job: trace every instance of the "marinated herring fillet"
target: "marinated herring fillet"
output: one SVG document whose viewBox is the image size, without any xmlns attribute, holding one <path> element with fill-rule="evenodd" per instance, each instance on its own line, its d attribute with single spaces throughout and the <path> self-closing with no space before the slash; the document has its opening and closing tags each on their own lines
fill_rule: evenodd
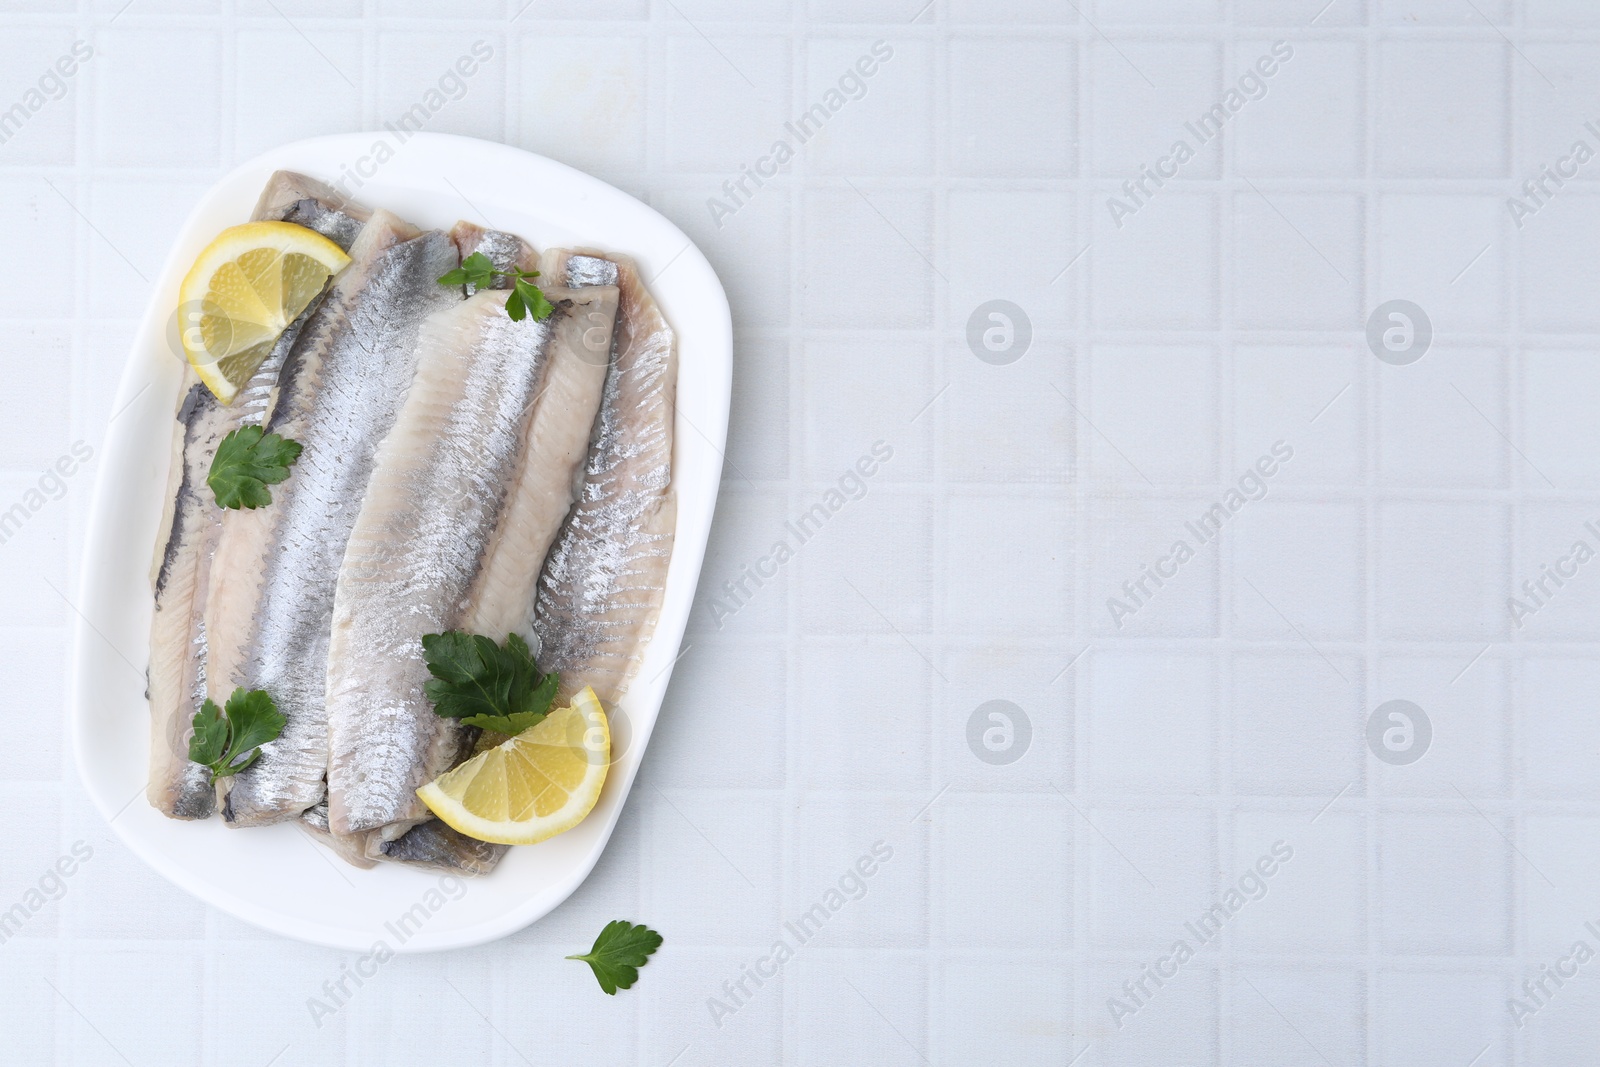
<svg viewBox="0 0 1600 1067">
<path fill-rule="evenodd" d="M 368 856 L 407 864 L 440 871 L 477 875 L 491 873 L 508 850 L 509 846 L 484 842 L 461 833 L 437 819 L 431 819 L 417 825 L 395 840 L 385 841 L 378 832 L 368 835 Z"/>
<path fill-rule="evenodd" d="M 474 589 L 520 583 L 531 596 L 550 536 L 521 530 L 501 534 L 506 525 L 539 508 L 523 506 L 524 496 L 555 493 L 559 498 L 550 534 L 566 509 L 600 395 L 600 373 L 588 362 L 593 381 L 588 410 L 564 421 L 540 418 L 550 397 L 545 384 L 553 371 L 580 364 L 591 312 L 605 313 L 616 306 L 616 289 L 546 290 L 556 310 L 546 321 L 508 319 L 504 291 L 483 291 L 426 322 L 417 345 L 417 376 L 393 430 L 384 441 L 339 574 L 327 671 L 330 827 L 337 836 L 377 832 L 381 841 L 393 841 L 430 816 L 415 791 L 467 755 L 476 731 L 436 714 L 423 689 L 429 675 L 423 656 L 422 636 L 452 630 L 473 614 Z M 565 472 L 542 463 L 545 452 L 568 457 Z M 542 441 L 537 435 L 545 427 L 569 440 Z M 571 401 L 564 383 L 560 402 Z"/>
<path fill-rule="evenodd" d="M 460 292 L 437 284 L 438 277 L 458 265 L 455 247 L 443 232 L 420 232 L 388 212 L 375 212 L 350 250 L 352 259 L 289 353 L 268 428 L 305 446 L 291 478 L 275 488 L 272 506 L 228 515 L 217 551 L 207 606 L 211 660 L 208 684 L 213 699 L 221 700 L 236 686 L 269 691 L 288 721 L 280 738 L 264 746 L 258 762 L 225 782 L 223 814 L 231 826 L 261 825 L 294 818 L 324 798 L 328 751 L 324 687 L 335 587 L 346 544 L 365 494 L 379 444 L 395 421 L 416 369 L 416 336 L 426 316 L 460 302 Z"/>
<path fill-rule="evenodd" d="M 560 702 L 588 685 L 608 708 L 625 689 L 652 634 L 661 605 L 677 516 L 670 472 L 676 380 L 676 340 L 629 258 L 598 253 L 551 251 L 542 258 L 543 277 L 564 279 L 570 287 L 618 284 L 620 304 L 610 366 L 578 502 L 566 520 L 549 555 L 538 587 L 534 629 L 540 641 L 537 658 L 541 670 L 561 674 Z"/>
<path fill-rule="evenodd" d="M 151 626 L 147 692 L 151 710 L 151 743 L 147 798 L 151 806 L 171 818 L 205 819 L 215 811 L 215 794 L 209 769 L 188 759 L 193 717 L 206 695 L 207 652 L 203 605 L 222 515 L 205 480 L 220 440 L 241 424 L 239 411 L 223 407 L 190 370 L 185 376 L 186 390 L 176 417 L 178 438 L 172 465 L 174 481 L 169 532 L 154 584 L 155 608 Z"/>
<path fill-rule="evenodd" d="M 475 253 L 482 253 L 490 260 L 495 270 L 504 272 L 517 269 L 533 273 L 538 267 L 539 257 L 537 252 L 517 235 L 502 231 L 490 230 L 465 221 L 460 221 L 449 232 L 463 261 Z M 496 277 L 488 288 L 508 289 L 512 287 L 512 279 L 504 277 Z M 470 296 L 474 289 L 468 285 L 467 291 Z"/>
<path fill-rule="evenodd" d="M 162 528 L 170 532 L 161 547 L 154 578 L 155 610 L 151 630 L 148 692 L 152 715 L 151 753 L 147 797 L 152 806 L 169 817 L 187 819 L 209 818 L 216 806 L 208 769 L 187 759 L 194 714 L 206 696 L 207 642 L 204 609 L 210 571 L 224 516 L 205 482 L 217 447 L 227 434 L 244 425 L 259 424 L 271 406 L 286 353 L 320 302 L 314 301 L 280 338 L 232 406 L 224 407 L 189 369 L 176 421 L 167 513 Z M 368 214 L 350 204 L 347 213 L 335 207 L 333 191 L 302 175 L 279 171 L 271 178 L 252 219 L 318 223 L 314 227 L 347 250 Z"/>
<path fill-rule="evenodd" d="M 533 641 L 532 622 L 540 574 L 552 545 L 581 490 L 588 450 L 607 378 L 620 294 L 613 284 L 575 289 L 571 308 L 565 307 L 527 430 L 526 442 L 508 489 L 501 520 L 484 551 L 483 560 L 464 605 L 465 611 L 459 629 L 502 641 L 511 632 Z M 546 287 L 547 299 L 563 290 Z"/>
<path fill-rule="evenodd" d="M 408 829 L 398 840 L 386 841 L 379 832 L 368 833 L 362 857 L 366 866 L 383 859 L 433 870 L 453 870 L 474 875 L 491 872 L 506 854 L 508 847 L 475 840 L 434 818 Z M 456 222 L 449 233 L 462 260 L 474 253 L 484 253 L 497 270 L 537 270 L 539 265 L 539 253 L 521 237 L 498 230 L 487 230 L 470 222 Z M 510 278 L 500 277 L 489 286 L 495 290 L 510 290 Z M 360 843 L 360 838 L 337 838 L 327 834 L 325 839 L 334 843 Z M 538 581 L 538 568 L 534 568 L 531 581 Z M 562 507 L 562 515 L 572 503 L 569 498 Z M 467 294 L 475 293 L 473 286 L 467 286 Z M 579 462 L 582 458 L 582 445 L 579 445 Z"/>
<path fill-rule="evenodd" d="M 330 186 L 313 178 L 293 172 L 279 171 L 271 177 L 259 200 L 252 218 L 256 220 L 275 219 L 307 227 L 327 237 L 348 252 L 371 213 L 350 201 Z"/>
</svg>

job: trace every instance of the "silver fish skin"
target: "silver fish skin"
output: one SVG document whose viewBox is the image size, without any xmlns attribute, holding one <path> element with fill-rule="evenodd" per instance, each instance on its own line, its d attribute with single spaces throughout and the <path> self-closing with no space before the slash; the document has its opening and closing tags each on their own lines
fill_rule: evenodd
<svg viewBox="0 0 1600 1067">
<path fill-rule="evenodd" d="M 253 218 L 281 220 L 310 228 L 334 241 L 347 252 L 359 234 L 361 227 L 371 216 L 371 211 L 324 183 L 308 176 L 291 171 L 279 171 L 273 174 L 259 199 Z"/>
<path fill-rule="evenodd" d="M 534 402 L 523 449 L 509 484 L 500 520 L 483 553 L 483 560 L 464 605 L 460 629 L 501 641 L 514 632 L 533 643 L 532 622 L 540 575 L 551 546 L 581 492 L 590 441 L 606 383 L 620 295 L 614 284 L 579 288 L 560 312 L 544 378 Z M 546 286 L 547 299 L 560 300 L 563 290 Z"/>
<path fill-rule="evenodd" d="M 489 874 L 509 850 L 509 846 L 484 842 L 460 833 L 439 820 L 431 819 L 413 827 L 397 839 L 384 841 L 379 833 L 368 835 L 369 860 L 378 858 L 442 872 L 469 875 Z"/>
<path fill-rule="evenodd" d="M 475 253 L 481 253 L 490 259 L 496 271 L 507 271 L 516 268 L 530 273 L 538 269 L 539 256 L 536 250 L 519 236 L 508 232 L 488 229 L 466 221 L 458 221 L 449 233 L 456 244 L 462 260 Z M 511 289 L 513 284 L 512 278 L 496 277 L 488 288 L 499 289 Z M 475 290 L 470 284 L 465 290 L 470 296 Z"/>
<path fill-rule="evenodd" d="M 324 798 L 328 751 L 325 685 L 330 624 L 339 569 L 375 463 L 378 446 L 393 425 L 416 369 L 416 338 L 426 316 L 460 302 L 459 291 L 437 284 L 437 278 L 458 265 L 455 247 L 441 231 L 420 232 L 389 213 L 376 211 L 351 249 L 352 259 L 288 356 L 268 430 L 299 441 L 305 448 L 289 479 L 274 489 L 271 507 L 227 515 L 206 606 L 213 666 L 208 684 L 214 700 L 236 687 L 267 690 L 288 720 L 284 731 L 249 769 L 224 781 L 223 816 L 231 826 L 262 825 L 294 818 Z"/>
<path fill-rule="evenodd" d="M 148 679 L 152 719 L 151 757 L 147 793 L 150 804 L 171 818 L 188 819 L 208 818 L 215 809 L 215 793 L 206 769 L 187 760 L 193 715 L 206 697 L 207 645 L 204 609 L 210 572 L 223 517 L 205 481 L 220 440 L 240 426 L 260 423 L 269 411 L 286 354 L 318 303 L 314 302 L 276 342 L 267 358 L 230 407 L 222 406 L 191 370 L 187 371 L 176 421 L 167 510 L 153 583 L 155 600 Z M 280 171 L 272 176 L 253 217 L 256 221 L 317 215 L 336 242 L 347 248 L 366 215 L 348 216 L 322 194 L 333 192 L 303 176 Z"/>
<path fill-rule="evenodd" d="M 581 495 L 551 549 L 538 588 L 534 627 L 541 644 L 537 658 L 542 671 L 561 674 L 560 700 L 589 685 L 607 707 L 626 689 L 654 629 L 663 597 L 675 530 L 676 506 L 671 467 L 677 370 L 676 338 L 629 258 L 600 252 L 559 250 L 545 253 L 540 266 L 545 278 L 562 278 L 574 287 L 615 277 L 621 296 L 612 360 L 586 466 Z"/>
<path fill-rule="evenodd" d="M 556 312 L 544 322 L 510 320 L 505 311 L 506 292 L 483 291 L 425 323 L 418 344 L 417 378 L 395 425 L 379 451 L 377 466 L 348 545 L 337 589 L 327 670 L 330 825 L 339 836 L 381 831 L 382 840 L 393 840 L 431 815 L 414 792 L 467 754 L 477 731 L 436 714 L 423 689 L 429 675 L 423 657 L 422 636 L 459 628 L 488 547 L 494 543 L 527 446 L 528 429 L 556 347 L 579 329 L 585 308 L 608 294 L 551 289 Z M 543 560 L 543 553 L 520 560 L 529 588 Z"/>
</svg>

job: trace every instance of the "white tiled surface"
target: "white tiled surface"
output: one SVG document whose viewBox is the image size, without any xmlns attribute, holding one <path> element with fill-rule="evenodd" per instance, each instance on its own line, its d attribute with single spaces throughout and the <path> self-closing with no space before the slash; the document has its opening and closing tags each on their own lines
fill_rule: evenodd
<svg viewBox="0 0 1600 1067">
<path fill-rule="evenodd" d="M 0 795 L 13 828 L 0 845 L 0 913 L 42 885 L 51 898 L 0 949 L 0 1059 L 21 1064 L 794 1064 L 1591 1065 L 1600 1039 L 1600 963 L 1531 1000 L 1521 987 L 1584 943 L 1600 952 L 1599 732 L 1600 562 L 1589 562 L 1517 626 L 1506 600 L 1600 524 L 1598 161 L 1517 225 L 1505 202 L 1582 138 L 1599 83 L 1600 23 L 1587 0 L 819 0 L 131 0 L 0 0 L 0 114 L 79 40 L 96 54 L 0 151 L 0 508 L 36 512 L 0 546 Z M 656 205 L 702 244 L 730 290 L 739 355 L 724 494 L 689 642 L 642 776 L 612 845 L 588 884 L 545 921 L 494 946 L 391 963 L 320 1027 L 307 1005 L 351 958 L 271 938 L 191 901 L 130 857 L 82 797 L 60 731 L 76 552 L 96 463 L 38 491 L 42 472 L 79 442 L 98 449 L 127 338 L 175 222 L 223 168 L 280 141 L 392 120 L 479 39 L 495 56 L 429 128 L 505 140 L 585 168 Z M 650 922 L 667 940 L 633 991 L 608 1000 L 567 955 L 617 916 Z M 833 88 L 842 106 L 782 175 L 719 226 L 706 203 Z M 851 895 L 782 970 L 718 1025 L 707 1004 L 840 882 Z M 1149 200 L 1117 219 L 1107 203 L 1236 86 L 1243 106 Z M 1422 305 L 1436 334 L 1421 362 L 1393 367 L 1368 350 L 1366 316 L 1392 298 Z M 1368 750 L 1367 716 L 1394 698 L 1424 707 L 1434 735 L 1421 761 L 1391 766 Z M 1032 346 L 1009 366 L 975 359 L 967 319 L 993 298 L 1025 308 Z M 967 740 L 974 709 L 996 699 L 1023 709 L 1032 738 L 1015 763 L 985 763 Z M 1205 545 L 1188 528 L 1281 441 L 1294 453 Z M 796 555 L 733 613 L 713 600 L 787 536 Z M 1258 887 L 1204 946 L 1189 928 L 1243 881 Z M 851 498 L 802 546 L 784 528 L 833 490 Z M 1182 938 L 1197 952 L 1160 988 L 1142 976 Z M 859 90 L 839 81 L 878 40 L 894 50 Z M 79 841 L 94 851 L 61 892 L 46 872 Z M 1182 540 L 1195 550 L 1159 588 L 1144 574 Z M 851 870 L 880 841 L 894 852 L 856 895 Z M 1263 83 L 1239 81 L 1280 40 L 1295 50 Z M 1106 603 L 1142 579 L 1151 597 L 1118 623 Z M 840 481 L 878 441 L 894 452 L 869 479 Z M 1250 874 L 1277 841 L 1294 852 L 1268 879 Z"/>
</svg>

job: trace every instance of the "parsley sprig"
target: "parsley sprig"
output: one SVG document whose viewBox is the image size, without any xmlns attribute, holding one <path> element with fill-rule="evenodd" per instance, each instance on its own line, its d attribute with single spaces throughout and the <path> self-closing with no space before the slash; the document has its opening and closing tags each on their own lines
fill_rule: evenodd
<svg viewBox="0 0 1600 1067">
<path fill-rule="evenodd" d="M 424 659 L 433 678 L 425 683 L 424 691 L 439 715 L 510 735 L 520 734 L 545 719 L 560 682 L 557 675 L 539 672 L 527 642 L 516 634 L 509 635 L 502 647 L 487 637 L 453 631 L 423 637 Z"/>
<path fill-rule="evenodd" d="M 526 272 L 514 266 L 508 270 L 498 270 L 486 255 L 476 252 L 466 257 L 459 268 L 449 271 L 438 279 L 439 284 L 471 286 L 474 291 L 491 288 L 495 278 L 513 278 L 512 291 L 506 302 L 507 315 L 514 321 L 522 321 L 530 312 L 536 321 L 548 319 L 555 308 L 532 281 L 540 276 L 540 271 Z"/>
<path fill-rule="evenodd" d="M 233 431 L 226 435 L 218 447 L 207 477 L 207 483 L 214 493 L 218 506 L 225 509 L 260 508 L 272 503 L 272 495 L 267 487 L 285 481 L 303 449 L 301 444 L 276 434 L 266 434 L 260 425 L 249 425 Z"/>
<path fill-rule="evenodd" d="M 213 786 L 218 779 L 235 775 L 252 765 L 260 757 L 260 747 L 278 738 L 286 724 L 286 717 L 279 712 L 270 696 L 264 691 L 238 688 L 227 701 L 225 709 L 221 709 L 210 699 L 206 699 L 193 718 L 194 731 L 189 745 L 189 759 L 209 768 Z"/>
<path fill-rule="evenodd" d="M 588 954 L 570 955 L 566 959 L 583 961 L 590 965 L 603 991 L 609 995 L 615 995 L 618 989 L 629 989 L 638 979 L 638 968 L 645 965 L 650 957 L 663 943 L 662 935 L 641 924 L 637 925 L 621 920 L 611 922 L 604 928 Z"/>
</svg>

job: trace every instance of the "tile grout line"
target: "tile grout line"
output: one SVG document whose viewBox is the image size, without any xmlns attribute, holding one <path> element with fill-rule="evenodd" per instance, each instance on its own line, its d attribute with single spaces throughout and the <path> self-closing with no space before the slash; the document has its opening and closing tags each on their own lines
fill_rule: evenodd
<svg viewBox="0 0 1600 1067">
<path fill-rule="evenodd" d="M 1506 777 L 1512 815 L 1507 821 L 1514 851 L 1525 843 L 1524 781 L 1521 756 L 1522 733 L 1516 712 L 1524 675 L 1523 646 L 1514 632 L 1507 631 L 1505 675 L 1498 682 L 1505 708 L 1503 742 L 1510 763 Z M 1506 396 L 1506 426 L 1511 442 L 1524 441 L 1525 366 L 1523 338 L 1522 245 L 1513 235 L 1505 257 L 1506 317 L 1509 321 Z M 1529 945 L 1527 917 L 1523 909 L 1532 882 L 1524 866 L 1507 854 L 1508 936 L 1510 954 L 1497 970 L 1502 986 L 1512 987 L 1517 960 L 1526 959 Z M 1522 505 L 1531 481 L 1526 466 L 1502 448 L 1508 476 L 1506 484 L 1512 491 L 1508 514 L 1502 514 L 1500 522 L 1509 526 L 1506 586 L 1513 589 L 1515 568 L 1526 534 L 1526 513 Z M 1507 1056 L 1514 1065 L 1530 1063 L 1527 1032 L 1520 1027 L 1511 1032 Z M 1519 97 L 1517 86 L 1528 74 L 1505 52 L 1508 112 Z M 1517 121 L 1505 123 L 1506 178 L 1515 173 Z M 1525 13 L 1512 5 L 1513 33 Z"/>
<path fill-rule="evenodd" d="M 1213 683 L 1212 763 L 1219 818 L 1212 828 L 1217 879 L 1213 889 L 1217 900 L 1237 869 L 1237 814 L 1234 808 L 1231 744 L 1234 728 L 1233 702 L 1235 587 L 1239 569 L 1239 530 L 1233 529 L 1224 545 L 1219 531 L 1217 546 L 1217 586 L 1212 608 L 1215 613 L 1213 633 L 1222 638 L 1231 651 L 1217 658 Z M 1220 338 L 1213 352 L 1217 369 L 1214 419 L 1222 434 L 1213 472 L 1219 480 L 1237 469 L 1237 432 L 1232 390 L 1235 384 L 1237 351 L 1234 323 L 1238 250 L 1236 219 L 1239 193 L 1223 194 L 1215 204 L 1218 239 L 1216 270 Z M 1233 987 L 1237 972 L 1234 956 L 1235 936 L 1221 939 L 1213 1039 L 1220 1063 L 1234 1063 L 1232 1028 L 1223 1024 L 1236 1011 Z M 1222 81 L 1238 71 L 1235 49 L 1234 4 L 1229 0 L 1230 32 L 1220 45 L 1221 78 L 1215 88 L 1220 99 Z M 1238 174 L 1234 137 L 1226 137 L 1219 144 L 1218 177 L 1229 183 Z"/>
<path fill-rule="evenodd" d="M 929 213 L 931 321 L 934 335 L 930 364 L 937 369 L 932 387 L 951 382 L 952 367 L 948 332 L 950 281 L 957 267 L 949 239 L 949 197 L 946 180 L 951 168 L 949 126 L 954 111 L 950 95 L 951 41 L 940 0 L 930 0 L 927 15 L 932 36 L 933 102 L 929 133 L 933 167 L 924 197 Z M 948 895 L 935 873 L 944 867 L 947 842 L 936 805 L 929 808 L 927 825 L 914 821 L 913 832 L 920 832 L 929 872 L 922 897 L 923 990 L 920 1046 L 927 1051 L 924 1059 L 936 1058 L 940 1039 L 933 1022 L 937 1015 L 936 997 L 944 984 L 948 954 L 942 924 L 935 921 L 936 908 L 942 916 Z M 935 514 L 948 502 L 946 459 L 941 449 L 949 404 L 935 404 L 925 413 L 929 421 L 918 431 L 929 440 L 928 461 L 936 483 Z M 935 724 L 924 769 L 926 790 L 939 790 L 936 771 L 943 747 L 938 741 L 942 729 L 949 728 L 936 709 L 950 706 L 952 687 L 948 683 L 940 691 L 934 678 L 928 677 L 930 720 Z M 929 624 L 937 654 L 949 666 L 949 617 L 947 596 L 930 596 Z M 950 559 L 949 524 L 932 522 L 927 569 L 936 589 L 939 564 Z"/>
<path fill-rule="evenodd" d="M 76 373 L 70 384 L 70 420 L 77 426 L 86 426 L 85 384 L 88 380 L 88 337 L 83 326 L 83 293 L 88 265 L 80 232 L 82 224 L 74 218 L 74 252 L 72 324 L 67 332 L 72 346 L 72 370 Z M 91 145 L 94 81 L 100 70 L 86 70 L 72 102 L 72 194 L 77 199 Z M 58 915 L 53 966 L 54 980 L 64 989 L 72 989 L 80 928 L 80 908 L 76 900 Z M 72 768 L 72 744 L 61 745 L 61 781 L 58 788 L 56 845 L 63 850 L 71 833 L 67 827 L 67 811 L 75 806 L 66 794 Z M 57 1001 L 51 999 L 51 1033 L 60 1062 L 73 1061 L 76 1029 Z M 73 37 L 93 45 L 96 40 L 89 0 L 78 0 Z M 69 613 L 63 627 L 67 669 L 62 670 L 62 694 L 72 690 L 72 649 L 75 645 L 75 628 Z M 82 501 L 67 501 L 67 545 L 74 545 L 74 530 L 83 525 Z M 65 589 L 72 590 L 72 576 L 68 575 Z"/>
<path fill-rule="evenodd" d="M 73 219 L 74 291 L 69 335 L 73 353 L 71 365 L 76 374 L 71 383 L 71 420 L 78 426 L 87 428 L 86 397 L 89 338 L 85 326 L 85 293 L 89 271 L 87 236 L 81 220 Z M 94 145 L 93 132 L 94 99 L 101 69 L 91 66 L 79 87 L 72 107 L 75 125 L 72 179 L 73 197 L 80 204 Z M 65 935 L 65 944 L 58 944 L 55 956 L 55 979 L 64 989 L 72 989 L 76 971 L 81 909 L 78 901 L 58 919 L 58 937 Z M 69 550 L 83 536 L 78 532 L 86 522 L 87 509 L 81 499 L 72 499 L 66 510 L 68 558 L 66 589 L 76 595 Z M 52 1003 L 57 1051 L 65 1051 L 69 1062 L 75 1048 L 77 1030 L 69 1015 Z M 75 36 L 94 45 L 98 39 L 91 0 L 78 0 Z M 73 768 L 63 766 L 62 791 L 58 809 L 58 847 L 68 844 L 67 811 L 76 806 L 67 795 Z M 69 613 L 62 626 L 68 651 L 64 695 L 72 690 L 70 674 L 77 629 Z M 72 762 L 71 745 L 63 744 L 63 764 Z"/>
<path fill-rule="evenodd" d="M 789 190 L 788 307 L 786 338 L 789 424 L 786 463 L 787 487 L 783 497 L 788 515 L 796 514 L 803 505 L 796 472 L 805 469 L 810 399 L 806 391 L 806 344 L 795 324 L 803 324 L 805 310 L 800 288 L 806 275 L 805 250 L 805 223 L 809 209 L 810 170 L 808 156 L 801 150 L 793 163 L 794 188 Z M 780 916 L 794 913 L 798 900 L 796 865 L 804 791 L 803 746 L 791 715 L 784 715 L 783 728 L 785 759 L 783 849 L 778 862 Z M 785 694 L 788 708 L 804 708 L 804 693 L 800 681 L 800 639 L 803 629 L 797 583 L 792 580 L 784 586 Z M 799 4 L 792 6 L 789 56 L 788 113 L 796 116 L 803 110 L 809 57 L 803 32 L 803 19 Z M 800 1013 L 796 983 L 785 981 L 780 983 L 781 1001 L 778 1038 L 781 1058 L 789 1058 L 800 1045 Z M 810 567 L 810 561 L 802 561 L 796 570 L 802 582 Z"/>
<path fill-rule="evenodd" d="M 1359 721 L 1363 721 L 1375 703 L 1379 682 L 1379 649 L 1373 615 L 1379 596 L 1378 560 L 1381 540 L 1376 495 L 1380 431 L 1376 415 L 1381 405 L 1382 367 L 1355 346 L 1359 381 L 1365 383 L 1362 418 L 1365 558 L 1364 667 Z M 1363 752 L 1362 823 L 1365 831 L 1362 912 L 1365 951 L 1363 1000 L 1364 1044 L 1367 1062 L 1381 1062 L 1380 1042 L 1370 1023 L 1381 1010 L 1378 980 L 1380 955 L 1374 919 L 1380 906 L 1379 867 L 1379 798 L 1371 780 L 1372 763 Z M 1370 307 L 1375 294 L 1380 254 L 1376 239 L 1381 221 L 1377 179 L 1377 101 L 1381 87 L 1377 49 L 1380 38 L 1371 21 L 1371 14 L 1363 10 L 1363 102 L 1362 189 L 1365 238 L 1361 301 L 1357 314 Z"/>
<path fill-rule="evenodd" d="M 1085 950 L 1091 942 L 1090 920 L 1093 896 L 1094 855 L 1090 838 L 1081 834 L 1071 813 L 1064 814 L 1073 856 L 1072 967 L 1070 991 L 1072 1036 L 1090 1030 L 1088 989 L 1094 975 Z M 1091 404 L 1088 378 L 1090 363 L 1090 281 L 1097 267 L 1092 252 L 1069 277 L 1072 296 L 1071 321 L 1074 338 L 1068 387 L 1074 403 L 1081 407 Z M 1076 82 L 1074 181 L 1079 184 L 1093 174 L 1096 155 L 1093 138 L 1082 136 L 1085 119 L 1093 105 L 1093 46 L 1085 37 L 1077 36 L 1074 51 Z M 1090 694 L 1089 678 L 1097 657 L 1090 653 L 1066 678 L 1070 687 L 1073 766 L 1072 793 L 1079 796 L 1088 785 L 1090 731 L 1086 711 Z M 1084 486 L 1084 473 L 1091 461 L 1085 427 L 1075 413 L 1069 412 L 1071 457 L 1069 465 L 1074 513 L 1073 526 L 1079 548 L 1092 544 L 1094 530 Z M 1075 552 L 1072 629 L 1074 646 L 1091 631 L 1090 555 L 1086 549 Z M 1090 246 L 1094 239 L 1094 193 L 1075 196 L 1071 247 Z M 1081 12 L 1073 15 L 1075 29 L 1083 23 Z"/>
</svg>

